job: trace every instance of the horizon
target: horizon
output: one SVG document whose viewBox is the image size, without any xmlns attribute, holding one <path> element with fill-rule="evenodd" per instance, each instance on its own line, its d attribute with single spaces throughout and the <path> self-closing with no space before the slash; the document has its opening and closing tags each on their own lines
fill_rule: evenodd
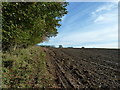
<svg viewBox="0 0 120 90">
<path fill-rule="evenodd" d="M 90 49 L 88 48 L 93 49 L 120 49 L 120 48 L 113 47 L 113 48 L 100 47 L 99 48 L 97 47 L 88 47 L 80 46 L 76 47 L 70 46 L 63 46 L 62 44 L 62 48 L 79 48 Z M 49 45 L 36 45 L 39 46 L 48 47 L 61 48 L 59 46 Z"/>
<path fill-rule="evenodd" d="M 79 48 L 77 47 L 95 48 L 118 48 L 118 3 L 114 2 L 70 2 L 68 6 L 67 5 L 68 14 L 62 17 L 62 21 L 60 22 L 61 26 L 62 27 L 58 28 L 58 34 L 56 37 L 52 37 L 48 40 L 50 41 L 45 41 L 42 43 L 37 44 L 39 45 L 53 45 L 56 47 L 60 46 L 58 45 L 62 45 L 65 47 L 72 47 Z"/>
</svg>

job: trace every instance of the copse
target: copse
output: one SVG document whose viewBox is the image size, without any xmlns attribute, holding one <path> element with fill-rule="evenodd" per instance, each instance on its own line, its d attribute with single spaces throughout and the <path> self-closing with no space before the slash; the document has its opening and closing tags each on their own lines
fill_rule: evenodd
<svg viewBox="0 0 120 90">
<path fill-rule="evenodd" d="M 62 2 L 3 2 L 2 5 L 2 42 L 3 50 L 7 50 L 11 48 L 19 47 L 23 47 L 23 46 L 27 47 L 29 45 L 34 45 L 43 41 L 45 39 L 43 38 L 48 38 L 54 36 L 56 36 L 58 32 L 57 31 L 57 27 L 60 27 L 59 21 L 61 21 L 61 19 L 66 13 L 67 15 L 67 10 L 65 7 L 69 4 L 65 2 L 60 3 Z"/>
</svg>

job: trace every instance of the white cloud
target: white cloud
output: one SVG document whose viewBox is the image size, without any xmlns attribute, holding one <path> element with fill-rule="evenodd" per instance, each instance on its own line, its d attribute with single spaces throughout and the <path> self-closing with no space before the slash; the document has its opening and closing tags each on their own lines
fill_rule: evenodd
<svg viewBox="0 0 120 90">
<path fill-rule="evenodd" d="M 113 12 L 109 12 L 104 14 L 102 14 L 97 17 L 96 18 L 94 21 L 96 23 L 112 23 L 116 22 L 117 24 L 118 20 L 118 16 L 117 12 L 115 13 L 114 14 L 114 10 Z"/>
<path fill-rule="evenodd" d="M 94 20 L 95 23 L 98 22 L 105 20 L 106 19 L 102 16 L 100 16 Z"/>
<path fill-rule="evenodd" d="M 95 12 L 97 13 L 103 11 L 108 11 L 115 7 L 117 5 L 114 3 L 106 5 L 105 5 L 101 7 L 98 8 Z"/>
<path fill-rule="evenodd" d="M 113 3 L 108 3 L 102 6 L 97 8 L 93 13 L 92 11 L 92 15 L 95 15 L 104 11 L 110 11 L 112 9 L 116 8 L 118 6 L 118 2 L 111 2 Z"/>
<path fill-rule="evenodd" d="M 118 28 L 115 26 L 114 25 L 111 29 L 111 27 L 107 28 L 109 27 L 104 28 L 100 28 L 98 29 L 97 27 L 97 30 L 91 30 L 87 32 L 76 32 L 67 34 L 62 37 L 57 43 L 58 46 L 59 44 L 66 45 L 72 45 L 70 46 L 74 45 L 72 46 L 79 45 L 85 45 L 85 42 L 89 47 L 88 43 L 92 44 L 91 45 L 91 46 L 95 46 L 94 42 L 97 43 L 101 43 L 108 42 L 117 41 L 118 39 Z M 100 47 L 102 44 L 99 44 Z M 112 46 L 112 43 L 111 44 Z"/>
<path fill-rule="evenodd" d="M 107 23 L 114 22 L 118 20 L 118 3 L 114 2 L 115 3 L 110 3 L 106 4 L 101 7 L 97 8 L 93 13 L 92 11 L 92 17 L 94 18 L 94 22 L 97 23 Z"/>
<path fill-rule="evenodd" d="M 112 25 L 109 26 L 111 27 L 105 26 L 107 27 L 101 27 L 101 28 L 97 26 L 95 28 L 94 25 L 92 26 L 93 28 L 88 27 L 85 29 L 90 29 L 90 30 L 86 32 L 82 32 L 79 30 L 76 31 L 78 32 L 71 32 L 67 33 L 62 36 L 59 36 L 51 39 L 48 44 L 54 45 L 53 44 L 57 46 L 59 45 L 68 46 L 74 46 L 78 45 L 78 47 L 84 46 L 87 47 L 104 47 L 109 48 L 116 47 L 117 49 L 118 33 L 118 28 L 116 24 L 115 23 Z M 44 43 L 42 44 L 46 44 L 48 43 Z"/>
</svg>

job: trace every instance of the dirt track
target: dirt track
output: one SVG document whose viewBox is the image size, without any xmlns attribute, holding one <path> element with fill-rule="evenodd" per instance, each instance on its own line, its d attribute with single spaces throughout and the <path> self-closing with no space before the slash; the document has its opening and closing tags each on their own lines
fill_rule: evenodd
<svg viewBox="0 0 120 90">
<path fill-rule="evenodd" d="M 47 52 L 48 58 L 49 58 L 48 65 L 47 64 L 50 73 L 56 77 L 56 82 L 58 86 L 58 87 L 67 88 L 106 88 L 110 87 L 111 88 L 115 88 L 120 87 L 120 70 L 118 58 L 118 50 L 102 49 L 81 49 L 75 48 L 77 49 L 67 48 L 63 48 L 59 49 L 55 48 L 44 48 L 45 52 Z"/>
</svg>

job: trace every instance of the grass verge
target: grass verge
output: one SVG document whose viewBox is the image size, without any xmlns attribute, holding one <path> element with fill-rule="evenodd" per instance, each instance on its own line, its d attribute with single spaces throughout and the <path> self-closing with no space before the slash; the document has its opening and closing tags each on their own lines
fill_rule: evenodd
<svg viewBox="0 0 120 90">
<path fill-rule="evenodd" d="M 26 49 L 17 49 L 14 51 L 8 53 L 8 52 L 2 54 L 2 85 L 3 83 L 2 87 L 5 88 L 33 88 L 33 87 L 35 88 L 50 87 L 54 86 L 53 80 L 49 73 L 48 73 L 46 65 L 46 53 L 41 49 L 43 48 L 36 46 L 32 46 L 34 47 L 30 47 Z"/>
</svg>

